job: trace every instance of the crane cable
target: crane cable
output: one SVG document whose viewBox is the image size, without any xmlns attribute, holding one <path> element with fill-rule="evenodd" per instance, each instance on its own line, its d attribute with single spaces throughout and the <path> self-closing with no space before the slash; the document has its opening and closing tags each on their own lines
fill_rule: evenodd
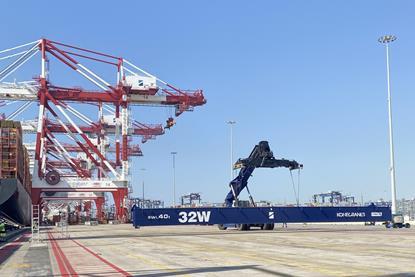
<svg viewBox="0 0 415 277">
<path fill-rule="evenodd" d="M 297 188 L 296 190 L 294 178 L 292 172 L 292 170 L 290 170 L 290 175 L 292 183 L 292 185 L 296 201 L 297 206 L 299 206 L 299 199 L 300 183 L 300 169 L 298 169 L 297 182 Z"/>
</svg>

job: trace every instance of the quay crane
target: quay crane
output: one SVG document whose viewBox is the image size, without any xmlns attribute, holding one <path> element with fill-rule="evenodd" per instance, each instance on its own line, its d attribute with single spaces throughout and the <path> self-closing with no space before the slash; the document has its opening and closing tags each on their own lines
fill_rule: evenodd
<svg viewBox="0 0 415 277">
<path fill-rule="evenodd" d="M 143 143 L 160 135 L 175 124 L 177 117 L 206 103 L 202 89 L 188 90 L 177 87 L 144 70 L 123 57 L 47 39 L 42 39 L 6 49 L 0 51 L 0 103 L 1 111 L 0 118 L 13 119 L 25 112 L 30 113 L 33 120 L 23 122 L 23 132 L 33 134 L 35 142 L 32 148 L 33 157 L 31 198 L 34 205 L 42 205 L 52 201 L 94 200 L 97 208 L 97 214 L 102 214 L 105 193 L 112 193 L 115 205 L 116 220 L 127 221 L 127 210 L 128 196 L 132 188 L 130 180 L 131 173 L 130 157 L 142 155 L 140 145 L 131 143 L 138 135 Z M 142 107 L 167 107 L 175 111 L 168 119 L 166 128 L 159 124 L 148 124 L 132 119 L 132 113 L 143 115 L 136 111 Z M 4 115 L 7 105 L 19 105 L 11 114 Z M 69 81 L 77 83 L 68 86 Z M 79 87 L 86 84 L 87 88 Z"/>
</svg>

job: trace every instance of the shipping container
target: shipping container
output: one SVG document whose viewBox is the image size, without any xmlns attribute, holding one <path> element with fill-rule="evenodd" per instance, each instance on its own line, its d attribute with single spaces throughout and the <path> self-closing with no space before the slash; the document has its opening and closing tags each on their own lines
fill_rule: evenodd
<svg viewBox="0 0 415 277">
<path fill-rule="evenodd" d="M 31 194 L 31 175 L 29 169 L 29 164 L 30 162 L 28 153 L 26 147 L 23 146 L 22 131 L 20 122 L 5 120 L 1 120 L 0 123 L 0 178 L 3 179 L 14 179 L 14 178 L 18 179 L 28 193 Z"/>
<path fill-rule="evenodd" d="M 7 120 L 0 120 L 0 206 L 0 211 L 19 224 L 26 225 L 30 224 L 31 190 L 31 176 L 29 168 L 29 156 L 27 150 L 23 145 L 22 130 L 20 122 Z"/>
</svg>

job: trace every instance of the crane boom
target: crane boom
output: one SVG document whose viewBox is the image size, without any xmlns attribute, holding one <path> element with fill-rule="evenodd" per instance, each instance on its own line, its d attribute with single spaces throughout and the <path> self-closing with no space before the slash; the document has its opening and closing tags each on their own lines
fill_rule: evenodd
<svg viewBox="0 0 415 277">
<path fill-rule="evenodd" d="M 240 159 L 235 163 L 234 168 L 241 168 L 237 177 L 231 181 L 229 185 L 231 189 L 227 195 L 225 199 L 225 205 L 228 207 L 232 207 L 233 201 L 237 199 L 242 190 L 248 185 L 248 180 L 251 176 L 255 168 L 268 168 L 285 167 L 291 170 L 298 169 L 302 168 L 302 164 L 300 164 L 295 160 L 277 159 L 274 156 L 271 150 L 267 141 L 260 141 L 254 148 L 248 158 Z"/>
</svg>

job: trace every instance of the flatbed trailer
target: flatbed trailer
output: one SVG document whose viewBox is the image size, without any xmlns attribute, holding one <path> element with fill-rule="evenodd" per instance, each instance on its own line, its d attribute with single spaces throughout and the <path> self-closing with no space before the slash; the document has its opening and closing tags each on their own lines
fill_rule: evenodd
<svg viewBox="0 0 415 277">
<path fill-rule="evenodd" d="M 245 224 L 250 225 L 259 225 L 269 224 L 282 223 L 320 223 L 371 222 L 391 222 L 392 216 L 390 207 L 370 205 L 368 206 L 338 207 L 319 207 L 297 206 L 293 207 L 283 206 L 259 207 L 208 207 L 186 208 L 168 208 L 144 209 L 134 206 L 132 210 L 132 223 L 135 228 L 146 226 L 177 225 L 241 225 Z"/>
</svg>

